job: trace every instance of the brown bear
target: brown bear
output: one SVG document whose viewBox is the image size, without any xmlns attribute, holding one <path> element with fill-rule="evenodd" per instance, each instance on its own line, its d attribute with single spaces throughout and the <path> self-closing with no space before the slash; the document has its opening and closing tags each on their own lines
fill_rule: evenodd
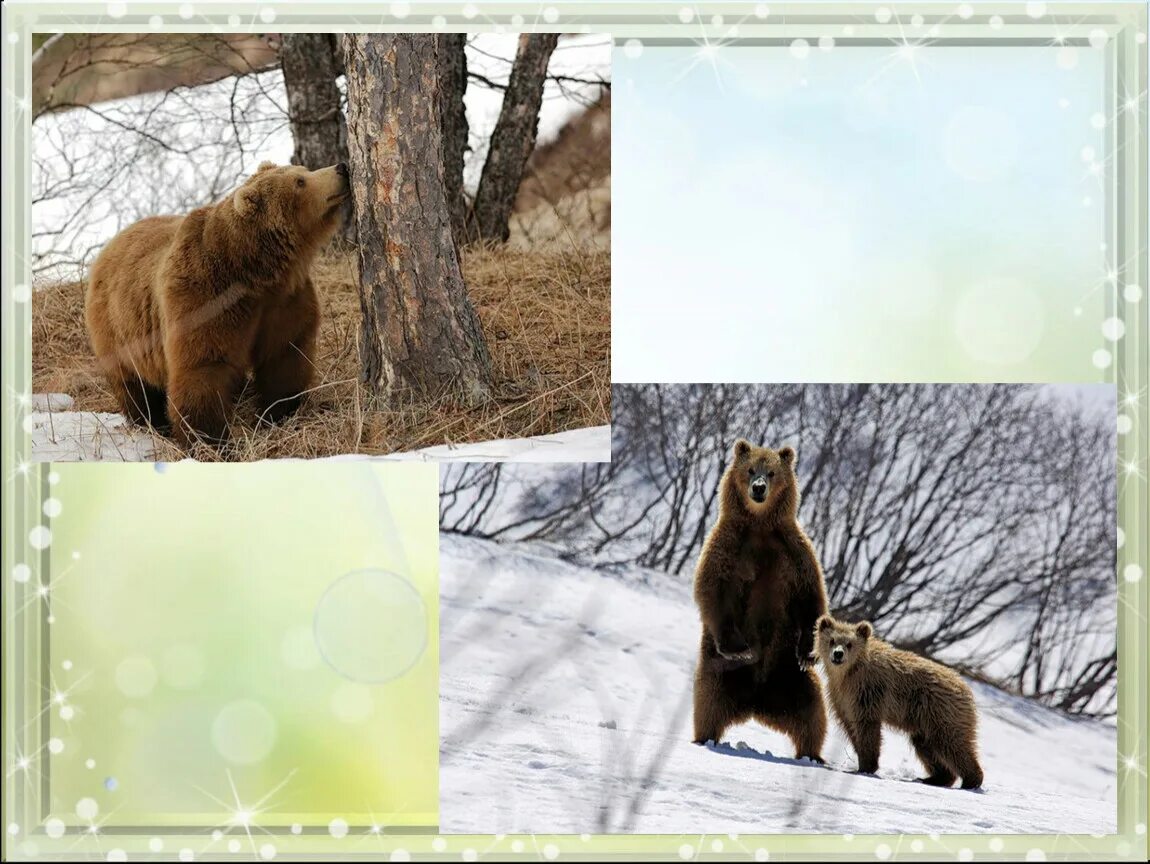
<svg viewBox="0 0 1150 864">
<path fill-rule="evenodd" d="M 930 785 L 949 787 L 960 776 L 964 790 L 982 787 L 983 775 L 976 753 L 977 712 L 971 690 L 954 671 L 910 652 L 894 648 L 874 635 L 869 621 L 851 625 L 823 616 L 817 624 L 818 654 L 826 670 L 831 705 L 857 753 L 859 773 L 877 773 L 881 743 L 881 728 L 884 723 L 909 734 L 913 746 L 929 775 L 921 781 Z"/>
<path fill-rule="evenodd" d="M 145 218 L 117 234 L 93 263 L 85 299 L 87 329 L 100 368 L 127 417 L 171 433 L 184 446 L 200 438 L 214 443 L 226 439 L 232 408 L 251 371 L 260 418 L 275 423 L 295 410 L 312 381 L 314 351 L 319 319 L 318 300 L 308 272 L 313 258 L 339 227 L 342 207 L 351 192 L 345 163 L 314 171 L 299 166 L 279 167 L 267 161 L 229 197 L 185 215 Z"/>
<path fill-rule="evenodd" d="M 827 608 L 823 576 L 815 550 L 797 521 L 799 494 L 795 472 L 796 452 L 789 446 L 776 451 L 737 440 L 732 458 L 720 482 L 719 518 L 706 540 L 696 571 L 694 591 L 702 622 L 702 635 L 694 685 L 694 742 L 718 741 L 729 726 L 752 718 L 791 737 L 798 756 L 818 761 L 826 730 L 826 715 L 818 676 L 814 671 L 814 625 Z"/>
</svg>

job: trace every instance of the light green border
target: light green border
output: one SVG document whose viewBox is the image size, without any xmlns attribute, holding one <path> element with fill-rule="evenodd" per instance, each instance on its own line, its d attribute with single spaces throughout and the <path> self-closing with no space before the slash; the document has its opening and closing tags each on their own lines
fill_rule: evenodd
<svg viewBox="0 0 1150 864">
<path fill-rule="evenodd" d="M 1126 540 L 1119 552 L 1119 834 L 1115 836 L 822 836 L 818 835 L 564 836 L 331 837 L 318 825 L 298 837 L 277 839 L 277 860 L 317 860 L 327 858 L 473 860 L 477 858 L 681 860 L 685 859 L 802 860 L 857 858 L 881 860 L 1079 858 L 1146 860 L 1147 803 L 1147 481 L 1147 281 L 1147 79 L 1146 44 L 1135 37 L 1146 32 L 1146 6 L 1141 3 L 1046 3 L 1046 16 L 1032 19 L 1025 4 L 973 3 L 970 17 L 957 15 L 959 4 L 833 3 L 452 3 L 77 3 L 52 5 L 10 2 L 3 5 L 3 178 L 2 369 L 3 570 L 5 763 L 11 758 L 11 731 L 37 695 L 35 677 L 15 665 L 14 641 L 29 638 L 28 621 L 7 611 L 20 608 L 29 588 L 11 579 L 13 565 L 26 562 L 38 578 L 42 556 L 27 545 L 28 529 L 40 523 L 41 469 L 28 468 L 28 442 L 22 426 L 30 377 L 30 303 L 14 301 L 14 286 L 29 286 L 30 125 L 28 107 L 31 32 L 152 31 L 151 16 L 162 15 L 162 31 L 421 30 L 612 32 L 618 44 L 634 38 L 648 44 L 727 44 L 735 24 L 739 41 L 774 45 L 831 32 L 838 45 L 888 43 L 902 35 L 897 22 L 916 13 L 946 23 L 941 40 L 967 40 L 967 44 L 1044 44 L 1051 40 L 1050 15 L 1073 45 L 1086 45 L 1093 29 L 1108 32 L 1111 133 L 1107 232 L 1118 285 L 1137 284 L 1144 290 L 1140 303 L 1126 303 L 1120 290 L 1111 292 L 1107 312 L 1124 320 L 1125 336 L 1115 345 L 1098 342 L 1116 355 L 1108 373 L 1132 429 L 1119 437 L 1119 524 Z M 5 779 L 3 828 L 18 815 L 22 837 L 44 829 Z M 171 858 L 184 846 L 179 835 L 165 836 L 162 854 L 148 852 L 148 835 L 121 838 L 128 858 Z M 74 842 L 54 858 L 104 857 L 105 851 Z M 1137 97 L 1136 111 L 1125 113 L 1117 95 L 1125 85 Z M 882 6 L 893 11 L 889 22 L 880 24 L 874 13 Z M 856 26 L 852 38 L 841 37 L 843 22 Z M 15 852 L 10 834 L 5 833 L 5 858 Z M 193 10 L 190 20 L 179 16 L 183 4 Z M 211 860 L 252 856 L 210 855 Z M 755 12 L 769 5 L 768 18 Z"/>
</svg>

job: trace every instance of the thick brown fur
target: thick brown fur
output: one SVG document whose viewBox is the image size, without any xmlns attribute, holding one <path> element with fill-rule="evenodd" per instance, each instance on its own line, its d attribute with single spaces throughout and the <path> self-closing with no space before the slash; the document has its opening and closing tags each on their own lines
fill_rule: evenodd
<svg viewBox="0 0 1150 864">
<path fill-rule="evenodd" d="M 857 753 L 860 773 L 877 773 L 881 743 L 881 726 L 885 724 L 909 734 L 913 747 L 929 774 L 922 782 L 932 785 L 951 786 L 960 777 L 963 789 L 981 788 L 983 773 L 978 760 L 976 735 L 977 713 L 971 690 L 956 673 L 942 665 L 894 647 L 875 636 L 868 621 L 852 626 L 825 616 L 818 621 L 817 638 L 818 653 L 827 675 L 831 705 Z M 832 659 L 837 647 L 842 649 L 838 664 Z"/>
<path fill-rule="evenodd" d="M 263 163 L 255 174 L 226 199 L 183 216 L 152 217 L 133 224 L 112 239 L 93 264 L 84 304 L 89 337 L 100 368 L 128 418 L 165 430 L 170 424 L 174 439 L 185 445 L 195 440 L 224 441 L 234 404 L 251 371 L 261 417 L 272 423 L 294 412 L 311 383 L 319 307 L 309 273 L 313 258 L 339 227 L 341 206 L 349 194 L 347 167 L 340 165 L 314 171 Z"/>
<path fill-rule="evenodd" d="M 719 518 L 706 540 L 696 572 L 694 591 L 703 627 L 694 687 L 694 742 L 719 741 L 727 727 L 752 718 L 791 737 L 798 755 L 820 761 L 827 723 L 818 675 L 810 668 L 814 661 L 814 624 L 827 610 L 823 575 L 814 548 L 797 522 L 799 495 L 794 469 L 796 456 L 792 448 L 773 449 L 754 447 L 741 438 L 735 445 L 732 459 L 721 480 Z M 752 484 L 765 492 L 762 502 L 752 499 Z"/>
</svg>

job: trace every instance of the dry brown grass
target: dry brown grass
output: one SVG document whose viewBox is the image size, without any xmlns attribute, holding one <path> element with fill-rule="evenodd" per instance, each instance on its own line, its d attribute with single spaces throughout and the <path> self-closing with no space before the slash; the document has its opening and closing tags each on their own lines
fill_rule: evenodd
<svg viewBox="0 0 1150 864">
<path fill-rule="evenodd" d="M 557 204 L 567 197 L 602 184 L 611 175 L 611 90 L 604 90 L 595 103 L 569 119 L 552 140 L 537 147 L 530 157 L 515 203 L 515 211 L 522 213 L 530 212 L 542 204 Z"/>
<path fill-rule="evenodd" d="M 508 248 L 466 250 L 463 260 L 464 277 L 488 342 L 497 379 L 497 398 L 475 410 L 448 402 L 374 407 L 359 381 L 360 306 L 352 254 L 331 252 L 317 263 L 314 274 L 323 312 L 316 366 L 317 383 L 298 413 L 276 428 L 256 428 L 254 407 L 248 398 L 242 399 L 232 429 L 232 442 L 222 450 L 202 445 L 183 452 L 169 439 L 157 436 L 157 460 L 169 461 L 189 457 L 204 461 L 318 457 L 347 453 L 381 454 L 434 445 L 546 434 L 574 428 L 607 424 L 610 416 L 610 253 L 596 248 L 523 250 Z M 83 284 L 46 285 L 33 293 L 33 393 L 58 392 L 71 395 L 80 411 L 117 411 L 117 406 L 96 370 L 83 321 Z"/>
</svg>

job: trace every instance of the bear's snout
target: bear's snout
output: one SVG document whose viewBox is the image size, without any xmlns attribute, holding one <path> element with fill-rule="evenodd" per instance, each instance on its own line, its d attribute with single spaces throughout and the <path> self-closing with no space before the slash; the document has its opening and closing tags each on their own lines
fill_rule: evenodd
<svg viewBox="0 0 1150 864">
<path fill-rule="evenodd" d="M 336 173 L 341 176 L 345 178 L 349 177 L 349 168 L 347 163 L 341 162 L 335 166 Z"/>
<path fill-rule="evenodd" d="M 836 646 L 831 653 L 831 662 L 836 665 L 841 665 L 845 658 L 845 650 L 840 646 Z"/>
<path fill-rule="evenodd" d="M 768 485 L 766 480 L 762 478 L 756 478 L 751 484 L 750 489 L 753 500 L 760 503 L 765 499 L 767 492 Z"/>
</svg>

